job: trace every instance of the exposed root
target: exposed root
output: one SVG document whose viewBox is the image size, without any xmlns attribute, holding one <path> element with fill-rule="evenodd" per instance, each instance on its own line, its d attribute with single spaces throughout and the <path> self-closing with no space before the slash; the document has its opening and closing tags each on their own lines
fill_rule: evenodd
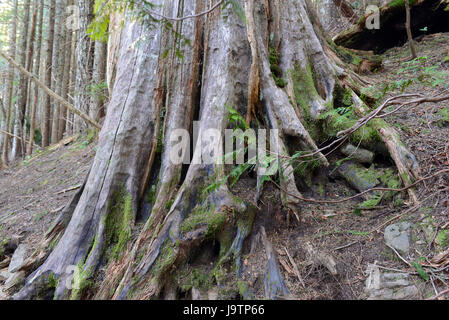
<svg viewBox="0 0 449 320">
<path fill-rule="evenodd" d="M 406 187 L 410 186 L 415 180 L 420 178 L 420 169 L 416 158 L 404 145 L 400 140 L 398 133 L 384 121 L 380 119 L 375 119 L 371 122 L 373 126 L 378 132 L 397 168 L 400 176 L 405 186 Z M 354 108 L 359 116 L 362 117 L 369 113 L 368 109 L 360 98 L 351 90 Z M 412 202 L 415 206 L 420 203 L 413 189 L 411 188 L 407 190 L 407 191 Z"/>
<path fill-rule="evenodd" d="M 255 118 L 255 112 L 256 108 L 259 104 L 260 79 L 259 72 L 259 57 L 257 43 L 255 37 L 255 26 L 254 17 L 252 13 L 254 10 L 254 2 L 251 0 L 245 2 L 245 14 L 247 18 L 247 31 L 248 39 L 251 50 L 251 55 L 252 59 L 251 66 L 248 83 L 248 107 L 246 121 L 250 126 L 252 118 Z"/>
<path fill-rule="evenodd" d="M 268 240 L 264 227 L 261 227 L 261 233 L 267 258 L 267 263 L 265 277 L 265 297 L 270 300 L 283 299 L 290 299 L 292 298 L 291 294 L 286 286 L 282 276 L 279 270 L 279 265 L 274 251 L 271 244 Z"/>
</svg>

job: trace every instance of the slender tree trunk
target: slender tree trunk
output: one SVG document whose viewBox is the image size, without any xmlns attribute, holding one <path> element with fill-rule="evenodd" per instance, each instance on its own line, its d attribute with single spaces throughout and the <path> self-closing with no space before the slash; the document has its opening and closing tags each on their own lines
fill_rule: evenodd
<svg viewBox="0 0 449 320">
<path fill-rule="evenodd" d="M 17 107 L 15 111 L 14 134 L 16 136 L 13 140 L 11 158 L 14 160 L 22 156 L 22 142 L 17 137 L 22 137 L 23 128 L 25 117 L 28 88 L 28 80 L 25 75 L 21 74 L 19 75 L 18 90 L 18 96 Z M 25 68 L 27 68 L 27 56 L 28 58 L 27 49 L 28 49 L 27 44 L 30 15 L 30 0 L 25 0 L 23 6 L 23 12 L 24 16 L 20 33 L 19 56 L 19 63 Z"/>
<path fill-rule="evenodd" d="M 36 3 L 39 3 L 39 19 L 37 27 L 36 50 L 36 56 L 35 61 L 34 74 L 39 77 L 40 73 L 42 43 L 43 27 L 44 4 L 44 0 L 36 0 Z M 28 145 L 27 151 L 27 155 L 31 155 L 33 151 L 33 147 L 34 143 L 36 126 L 36 116 L 38 107 L 39 97 L 39 88 L 37 84 L 34 84 L 34 89 L 33 94 L 31 115 L 30 126 L 30 141 Z"/>
<path fill-rule="evenodd" d="M 93 69 L 93 74 L 92 85 L 94 86 L 94 90 L 92 90 L 91 104 L 90 109 L 90 117 L 97 120 L 97 121 L 104 116 L 104 105 L 105 97 L 107 93 L 107 88 L 103 88 L 106 80 L 106 77 L 107 43 L 100 41 L 95 41 L 95 49 Z"/>
<path fill-rule="evenodd" d="M 93 1 L 85 0 L 81 0 L 78 2 L 80 13 L 80 18 L 78 34 L 78 38 L 76 56 L 76 73 L 75 96 L 75 107 L 85 113 L 89 114 L 89 107 L 90 101 L 89 94 L 89 90 L 91 86 L 92 76 L 92 70 L 91 70 L 93 58 L 92 53 L 92 46 L 90 37 L 87 34 L 88 27 L 92 21 L 93 11 Z M 75 117 L 75 132 L 85 131 L 85 127 L 81 120 L 77 117 Z"/>
<path fill-rule="evenodd" d="M 58 0 L 56 4 L 55 15 L 55 32 L 53 44 L 53 55 L 52 59 L 53 63 L 52 90 L 59 95 L 61 96 L 63 75 L 63 60 L 65 56 L 65 34 L 64 7 L 63 0 Z M 57 143 L 59 139 L 60 105 L 56 102 L 54 100 L 52 104 L 53 108 L 52 118 L 51 143 L 53 144 Z"/>
<path fill-rule="evenodd" d="M 75 94 L 76 72 L 76 53 L 77 41 L 78 37 L 77 34 L 77 30 L 72 33 L 71 46 L 71 57 L 70 62 L 69 89 L 70 101 L 74 104 L 75 102 L 75 98 L 74 100 Z M 73 134 L 74 124 L 74 117 L 70 110 L 67 110 L 66 119 L 66 133 L 69 135 Z"/>
<path fill-rule="evenodd" d="M 46 64 L 45 85 L 50 89 L 52 84 L 53 56 L 53 42 L 54 38 L 55 16 L 55 8 L 56 2 L 55 0 L 51 0 L 50 3 L 48 18 L 48 30 L 46 54 Z M 42 130 L 42 147 L 46 147 L 49 146 L 51 137 L 51 99 L 49 95 L 45 95 L 45 99 L 42 112 L 42 118 L 41 122 Z"/>
<path fill-rule="evenodd" d="M 405 25 L 408 39 L 409 44 L 411 53 L 411 58 L 414 59 L 417 57 L 414 44 L 413 42 L 413 38 L 411 30 L 411 20 L 410 7 L 409 0 L 405 0 L 404 3 L 405 3 L 406 13 L 406 21 Z"/>
<path fill-rule="evenodd" d="M 65 32 L 65 40 L 64 44 L 65 46 L 64 50 L 65 54 L 63 67 L 62 88 L 61 95 L 65 100 L 69 101 L 70 76 L 70 72 L 72 52 L 72 30 L 64 28 Z M 60 106 L 61 110 L 60 110 L 58 139 L 61 140 L 67 128 L 67 114 L 68 110 L 62 106 Z M 66 5 L 71 5 L 71 1 L 70 0 L 66 1 Z"/>
<path fill-rule="evenodd" d="M 11 115 L 13 108 L 12 104 L 13 94 L 14 72 L 14 67 L 9 64 L 8 79 L 6 87 L 5 101 L 6 115 L 6 131 L 10 131 Z M 16 53 L 16 40 L 17 18 L 18 0 L 14 0 L 11 21 L 9 39 L 9 54 L 14 60 Z M 3 143 L 2 158 L 4 163 L 9 163 L 9 156 L 10 136 L 4 135 L 3 139 Z"/>
</svg>

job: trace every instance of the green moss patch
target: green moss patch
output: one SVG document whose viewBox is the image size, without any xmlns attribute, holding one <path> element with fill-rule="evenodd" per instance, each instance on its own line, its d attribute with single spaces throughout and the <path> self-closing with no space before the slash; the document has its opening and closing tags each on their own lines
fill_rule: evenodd
<svg viewBox="0 0 449 320">
<path fill-rule="evenodd" d="M 107 214 L 105 217 L 105 223 L 107 244 L 114 244 L 112 252 L 112 257 L 118 260 L 131 236 L 131 225 L 134 218 L 134 214 L 132 206 L 132 197 L 123 187 L 122 190 L 115 192 L 109 205 Z"/>
<path fill-rule="evenodd" d="M 269 50 L 269 59 L 272 76 L 277 86 L 282 88 L 285 87 L 285 82 L 283 78 L 283 74 L 282 70 L 279 66 L 280 62 L 280 55 L 277 49 L 270 47 Z"/>
<path fill-rule="evenodd" d="M 194 230 L 200 225 L 203 224 L 207 225 L 207 231 L 206 236 L 210 236 L 214 234 L 221 229 L 222 226 L 224 225 L 228 218 L 228 214 L 226 211 L 216 210 L 213 206 L 209 208 L 206 204 L 206 206 L 199 205 L 193 210 L 189 216 L 185 219 L 180 228 L 182 232 L 186 232 Z"/>
<path fill-rule="evenodd" d="M 448 247 L 449 243 L 449 230 L 443 230 L 439 232 L 438 233 L 435 239 L 435 243 L 437 244 L 441 251 Z"/>
</svg>

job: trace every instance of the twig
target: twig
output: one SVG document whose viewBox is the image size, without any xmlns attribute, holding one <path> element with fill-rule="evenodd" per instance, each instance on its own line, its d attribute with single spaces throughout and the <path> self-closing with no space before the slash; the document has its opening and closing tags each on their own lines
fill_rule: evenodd
<svg viewBox="0 0 449 320">
<path fill-rule="evenodd" d="M 301 276 L 297 265 L 293 259 L 290 255 L 286 247 L 284 245 L 284 250 L 286 253 L 289 259 L 289 260 L 293 267 L 294 272 L 296 275 L 298 279 L 301 283 L 303 287 L 304 288 L 305 288 L 305 284 Z"/>
<path fill-rule="evenodd" d="M 62 206 L 51 211 L 49 212 L 53 214 L 58 212 L 64 209 L 65 207 L 65 205 Z"/>
<path fill-rule="evenodd" d="M 335 251 L 349 247 L 359 242 L 360 241 L 355 241 L 353 242 L 352 242 L 348 244 L 332 249 L 332 251 Z"/>
<path fill-rule="evenodd" d="M 328 204 L 336 204 L 348 201 L 354 199 L 371 192 L 376 191 L 385 191 L 402 192 L 414 187 L 418 184 L 424 181 L 428 180 L 445 173 L 449 173 L 449 169 L 444 169 L 434 174 L 420 179 L 416 181 L 408 186 L 399 189 L 378 187 L 369 189 L 350 197 L 338 200 L 319 200 L 301 197 L 301 196 L 290 193 L 274 181 L 271 179 L 272 183 L 282 191 L 289 195 L 298 199 L 305 202 L 317 203 Z"/>
<path fill-rule="evenodd" d="M 436 229 L 433 236 L 431 241 L 429 243 L 427 247 L 428 250 L 430 250 L 434 241 L 435 241 L 437 235 L 439 230 L 439 223 L 436 227 Z"/>
<path fill-rule="evenodd" d="M 34 82 L 38 86 L 47 94 L 52 97 L 55 101 L 59 103 L 80 117 L 85 121 L 95 127 L 101 130 L 101 125 L 96 122 L 96 121 L 92 119 L 86 114 L 82 112 L 73 106 L 63 98 L 57 94 L 49 88 L 43 83 L 33 74 L 28 71 L 19 64 L 12 58 L 4 52 L 0 50 L 0 56 L 1 56 L 28 78 Z"/>
<path fill-rule="evenodd" d="M 413 272 L 405 271 L 398 269 L 387 267 L 380 265 L 379 265 L 375 263 L 376 266 L 382 269 L 383 269 L 396 272 L 410 274 L 415 275 L 419 274 L 417 272 Z"/>
<path fill-rule="evenodd" d="M 7 135 L 22 141 L 23 139 L 20 137 L 16 135 L 15 135 L 3 130 L 0 130 L 0 133 Z M 25 143 L 29 144 L 28 143 L 30 142 L 26 140 L 25 139 Z M 38 145 L 34 144 L 35 147 L 39 147 Z"/>
<path fill-rule="evenodd" d="M 445 294 L 449 293 L 449 288 L 445 290 L 440 292 L 440 293 L 434 296 L 427 299 L 425 300 L 433 300 L 438 298 Z"/>
<path fill-rule="evenodd" d="M 396 255 L 405 263 L 410 267 L 412 267 L 412 265 L 399 254 L 396 249 L 391 246 L 388 244 L 386 244 L 389 248 L 393 250 Z"/>
<path fill-rule="evenodd" d="M 74 186 L 63 190 L 56 193 L 56 195 L 62 194 L 67 192 L 79 189 L 82 185 L 83 184 L 79 184 L 79 185 Z"/>
<path fill-rule="evenodd" d="M 165 20 L 174 21 L 182 21 L 187 19 L 196 18 L 201 16 L 206 15 L 213 11 L 225 1 L 223 0 L 221 0 L 218 2 L 213 6 L 209 9 L 204 11 L 197 14 L 190 15 L 182 17 L 177 17 L 179 18 L 173 17 L 169 17 L 156 12 L 151 10 L 146 10 L 152 15 L 157 16 Z"/>
</svg>

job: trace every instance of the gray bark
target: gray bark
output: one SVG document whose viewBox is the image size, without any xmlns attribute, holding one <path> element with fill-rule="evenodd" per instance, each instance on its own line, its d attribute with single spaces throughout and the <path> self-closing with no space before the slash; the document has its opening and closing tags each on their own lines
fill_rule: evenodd
<svg viewBox="0 0 449 320">
<path fill-rule="evenodd" d="M 78 4 L 80 17 L 79 23 L 78 38 L 76 53 L 76 72 L 75 95 L 75 107 L 79 110 L 89 115 L 89 105 L 90 101 L 89 96 L 89 90 L 92 78 L 92 64 L 93 58 L 91 49 L 92 49 L 91 39 L 87 34 L 88 27 L 92 21 L 93 9 L 93 1 L 85 0 L 80 0 Z M 74 131 L 77 132 L 84 131 L 86 128 L 82 120 L 75 116 Z"/>
<path fill-rule="evenodd" d="M 11 65 L 9 65 L 8 72 L 8 79 L 6 87 L 5 98 L 4 102 L 6 110 L 6 130 L 10 132 L 11 125 L 11 114 L 13 109 L 12 104 L 13 93 L 14 71 L 14 67 Z M 14 60 L 16 53 L 16 46 L 17 12 L 18 2 L 19 1 L 15 0 L 13 4 L 13 9 L 12 13 L 9 37 L 9 54 Z M 4 163 L 9 163 L 9 152 L 10 138 L 8 135 L 4 135 L 3 141 L 2 158 Z"/>
<path fill-rule="evenodd" d="M 120 50 L 110 104 L 99 139 L 97 153 L 83 190 L 69 205 L 64 213 L 64 221 L 70 220 L 56 246 L 37 270 L 28 276 L 24 287 L 14 298 L 35 297 L 41 280 L 52 273 L 60 280 L 55 292 L 55 298 L 62 299 L 74 294 L 65 286 L 72 275 L 66 269 L 75 265 L 87 279 L 94 279 L 103 258 L 107 258 L 103 280 L 93 297 L 99 299 L 155 299 L 161 297 L 176 297 L 172 272 L 184 264 L 194 249 L 208 240 L 218 241 L 226 251 L 218 264 L 233 258 L 239 278 L 243 268 L 240 257 L 243 241 L 251 232 L 253 219 L 241 220 L 251 212 L 251 205 L 233 197 L 226 181 L 211 189 L 210 185 L 224 180 L 226 172 L 223 162 L 224 144 L 207 135 L 207 129 L 218 129 L 222 134 L 229 125 L 227 105 L 243 113 L 248 110 L 248 94 L 258 87 L 261 110 L 253 110 L 265 117 L 267 127 L 280 130 L 280 145 L 273 151 L 278 158 L 289 157 L 288 141 L 293 137 L 294 150 L 315 151 L 317 147 L 306 127 L 321 120 L 320 115 L 333 107 L 335 87 L 346 73 L 327 54 L 330 50 L 325 40 L 316 33 L 316 26 L 304 1 L 278 2 L 271 7 L 277 19 L 271 19 L 264 4 L 253 0 L 237 1 L 245 10 L 247 24 L 240 19 L 231 6 L 194 19 L 177 19 L 172 30 L 162 23 L 149 29 L 147 24 L 129 22 L 129 15 L 121 36 Z M 171 163 L 169 155 L 174 144 L 170 139 L 172 131 L 182 128 L 192 130 L 192 120 L 199 119 L 198 140 L 194 142 L 192 153 L 193 162 L 189 164 L 183 180 L 182 165 Z M 275 252 L 262 228 L 266 255 L 265 298 L 273 299 L 290 294 L 281 274 Z M 284 206 L 298 214 L 301 196 L 296 186 L 296 178 L 289 163 L 281 162 L 279 175 L 283 189 L 282 198 Z M 157 0 L 155 10 L 168 17 L 180 17 L 203 11 L 210 7 L 202 1 Z M 108 221 L 113 217 L 114 226 L 126 233 L 134 222 L 142 202 L 151 202 L 151 214 L 136 241 L 123 242 L 112 236 Z M 280 54 L 280 68 L 286 80 L 286 88 L 280 88 L 273 78 L 269 49 L 272 45 Z M 206 210 L 212 217 L 221 217 L 220 222 L 206 221 L 187 231 L 182 226 L 199 210 Z M 399 142 L 393 130 L 378 125 L 379 135 L 392 137 L 392 142 L 388 145 L 390 152 L 399 151 L 397 158 L 408 154 L 405 147 L 394 148 Z M 115 213 L 114 209 L 124 198 L 128 199 L 129 218 L 126 207 Z M 119 258 L 106 254 L 119 245 L 124 246 Z M 145 201 L 143 197 L 153 184 L 155 190 L 154 199 Z M 316 151 L 316 159 L 323 166 L 328 166 L 327 157 Z M 221 236 L 226 230 L 233 243 L 228 248 Z M 367 111 L 362 103 L 354 106 L 362 117 Z M 190 47 L 180 47 L 179 40 L 185 37 L 190 40 Z M 252 78 L 254 86 L 249 83 L 249 72 L 256 71 L 261 76 Z M 183 49 L 183 58 L 177 57 L 178 49 Z M 354 102 L 360 102 L 353 91 Z M 302 76 L 291 74 L 294 69 Z M 298 93 L 298 87 L 308 89 Z M 268 34 L 274 30 L 273 38 Z M 163 148 L 157 148 L 161 141 Z"/>
<path fill-rule="evenodd" d="M 20 74 L 19 78 L 18 89 L 18 96 L 17 107 L 15 112 L 14 133 L 15 137 L 20 137 L 22 135 L 24 123 L 26 107 L 28 88 L 28 80 L 24 74 Z M 30 11 L 30 0 L 25 0 L 23 10 L 24 14 L 24 18 L 22 22 L 22 26 L 20 34 L 19 54 L 19 62 L 23 67 L 27 68 L 26 64 L 27 60 L 27 44 L 29 23 Z M 22 156 L 22 146 L 21 142 L 18 138 L 14 138 L 13 141 L 11 153 L 11 158 L 14 160 Z"/>
<path fill-rule="evenodd" d="M 53 66 L 52 62 L 53 54 L 54 26 L 55 28 L 55 6 L 56 2 L 55 0 L 51 0 L 50 5 L 48 17 L 48 33 L 46 45 L 46 64 L 45 85 L 49 88 L 51 88 L 52 80 L 52 72 Z M 49 95 L 45 95 L 42 113 L 42 118 L 41 122 L 42 130 L 42 147 L 46 147 L 50 144 L 51 138 L 51 99 Z"/>
</svg>

